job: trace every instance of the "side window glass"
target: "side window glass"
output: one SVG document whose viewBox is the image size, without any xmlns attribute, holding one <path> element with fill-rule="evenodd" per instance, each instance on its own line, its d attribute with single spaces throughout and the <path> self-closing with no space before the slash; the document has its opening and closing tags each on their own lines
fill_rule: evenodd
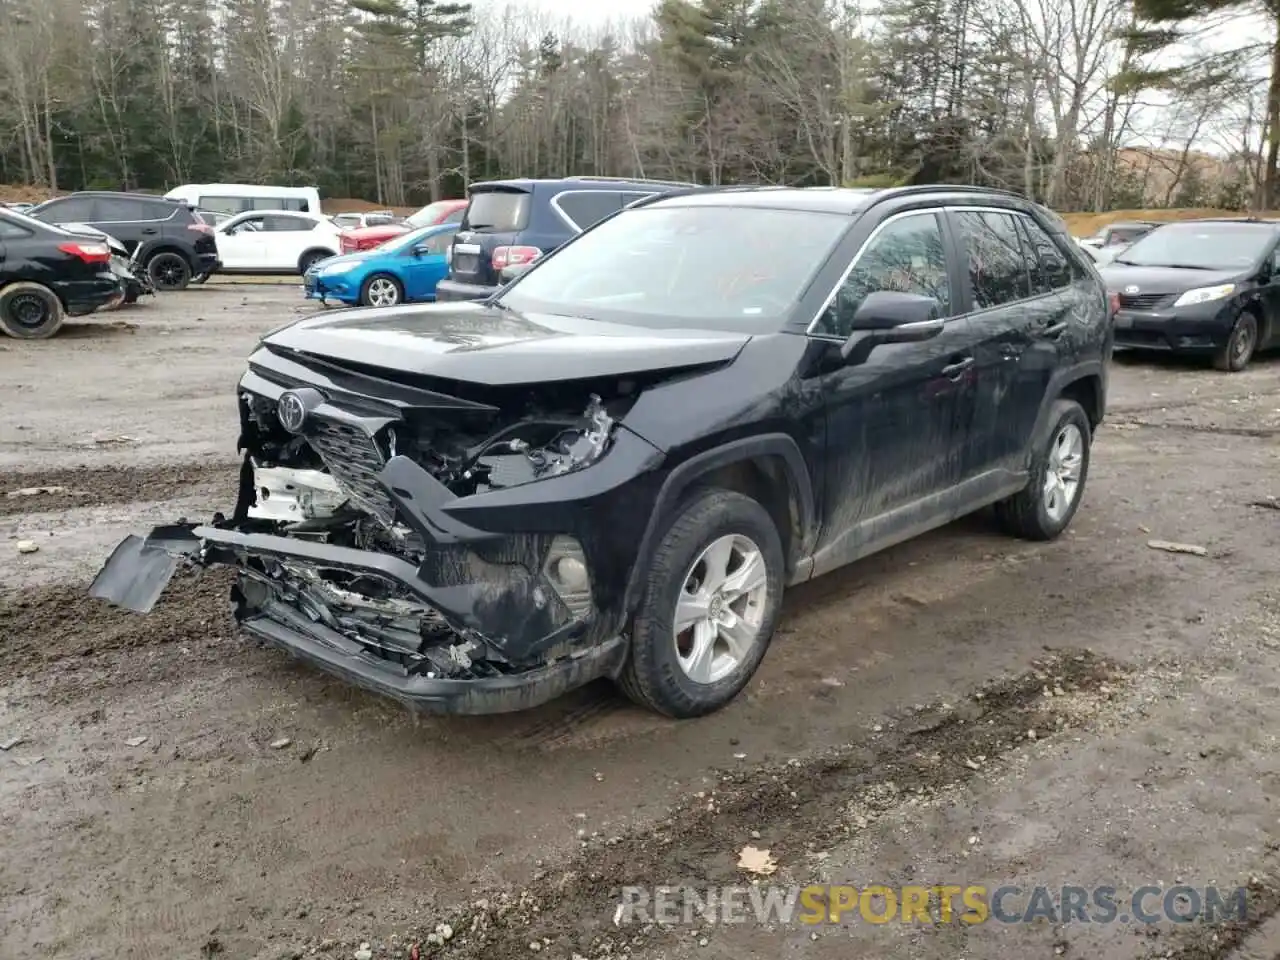
<svg viewBox="0 0 1280 960">
<path fill-rule="evenodd" d="M 622 203 L 620 194 L 610 191 L 583 191 L 561 193 L 554 202 L 580 230 L 585 230 L 595 223 L 621 209 Z"/>
<path fill-rule="evenodd" d="M 624 193 L 622 196 L 622 203 L 624 207 L 634 204 L 653 196 L 653 193 Z"/>
<path fill-rule="evenodd" d="M 452 238 L 452 233 L 446 232 L 434 235 L 426 240 L 425 245 L 429 253 L 434 254 L 441 254 L 445 253 Z"/>
<path fill-rule="evenodd" d="M 95 218 L 95 211 L 92 199 L 80 198 L 72 198 L 51 206 L 41 213 L 40 219 L 52 223 L 65 223 L 92 222 Z"/>
<path fill-rule="evenodd" d="M 954 214 L 968 255 L 969 275 L 976 309 L 985 309 L 1027 298 L 1031 295 L 1030 273 L 1028 269 L 1028 257 L 1024 254 L 1012 214 L 971 211 L 962 211 Z"/>
<path fill-rule="evenodd" d="M 315 225 L 312 221 L 286 216 L 269 216 L 264 218 L 266 230 L 273 232 L 302 232 L 312 229 Z"/>
<path fill-rule="evenodd" d="M 462 207 L 448 214 L 440 223 L 461 223 L 462 219 L 466 212 L 466 208 Z"/>
<path fill-rule="evenodd" d="M 251 209 L 250 203 L 246 198 L 201 196 L 199 200 L 198 206 L 211 211 L 230 215 L 234 215 Z"/>
<path fill-rule="evenodd" d="M 937 215 L 930 213 L 910 216 L 893 221 L 881 230 L 863 251 L 832 302 L 819 321 L 816 332 L 845 338 L 851 333 L 853 317 L 868 294 L 879 291 L 911 293 L 935 298 L 940 303 L 942 316 L 950 315 L 952 301 L 942 229 Z"/>
<path fill-rule="evenodd" d="M 1074 276 L 1066 255 L 1050 235 L 1030 217 L 1020 215 L 1017 219 L 1023 231 L 1024 238 L 1035 257 L 1031 264 L 1032 280 L 1032 290 L 1034 294 L 1046 293 L 1070 285 Z"/>
<path fill-rule="evenodd" d="M 18 240 L 27 238 L 33 235 L 31 232 L 25 228 L 16 224 L 0 219 L 0 240 Z"/>
<path fill-rule="evenodd" d="M 122 198 L 99 198 L 97 202 L 96 220 L 100 222 L 131 222 L 156 218 L 156 214 L 150 205 L 143 201 L 133 200 Z"/>
</svg>

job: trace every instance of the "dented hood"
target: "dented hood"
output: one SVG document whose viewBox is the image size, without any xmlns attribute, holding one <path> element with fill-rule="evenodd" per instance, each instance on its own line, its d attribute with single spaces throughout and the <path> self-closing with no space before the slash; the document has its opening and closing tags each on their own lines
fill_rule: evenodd
<svg viewBox="0 0 1280 960">
<path fill-rule="evenodd" d="M 712 364 L 732 360 L 750 338 L 750 334 L 676 328 L 660 329 L 544 314 L 525 315 L 479 303 L 449 303 L 338 311 L 306 318 L 266 336 L 265 345 L 350 363 L 490 385 L 533 383 L 624 375 Z"/>
</svg>

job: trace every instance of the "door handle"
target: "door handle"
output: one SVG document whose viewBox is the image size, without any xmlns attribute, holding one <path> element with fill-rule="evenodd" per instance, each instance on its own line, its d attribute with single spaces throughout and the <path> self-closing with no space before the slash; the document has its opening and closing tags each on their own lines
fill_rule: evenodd
<svg viewBox="0 0 1280 960">
<path fill-rule="evenodd" d="M 158 231 L 154 228 L 143 228 L 141 232 L 145 235 L 153 235 Z"/>
<path fill-rule="evenodd" d="M 942 371 L 944 376 L 953 381 L 957 380 L 968 370 L 975 365 L 975 358 L 971 357 L 967 357 L 963 359 L 944 367 Z"/>
<path fill-rule="evenodd" d="M 1064 321 L 1045 326 L 1041 332 L 1042 336 L 1049 339 L 1057 339 L 1067 330 L 1068 324 Z"/>
</svg>

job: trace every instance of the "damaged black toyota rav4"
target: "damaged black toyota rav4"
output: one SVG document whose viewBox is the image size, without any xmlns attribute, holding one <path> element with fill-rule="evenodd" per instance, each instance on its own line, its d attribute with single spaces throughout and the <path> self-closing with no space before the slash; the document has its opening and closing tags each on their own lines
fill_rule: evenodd
<svg viewBox="0 0 1280 960">
<path fill-rule="evenodd" d="M 550 255 L 487 301 L 344 311 L 303 318 L 264 337 L 239 385 L 243 469 L 235 510 L 200 526 L 180 523 L 123 541 L 100 572 L 91 593 L 135 610 L 149 610 L 180 563 L 236 567 L 234 611 L 245 631 L 355 683 L 428 711 L 497 713 L 532 706 L 598 677 L 613 678 L 634 700 L 673 717 L 703 715 L 733 699 L 760 665 L 777 623 L 783 590 L 990 504 L 1012 534 L 1047 541 L 1065 530 L 1082 498 L 1093 432 L 1103 418 L 1111 328 L 1107 294 L 1054 215 L 1015 196 L 977 189 L 916 187 L 881 191 L 768 188 L 717 189 L 659 197 L 610 217 Z"/>
</svg>

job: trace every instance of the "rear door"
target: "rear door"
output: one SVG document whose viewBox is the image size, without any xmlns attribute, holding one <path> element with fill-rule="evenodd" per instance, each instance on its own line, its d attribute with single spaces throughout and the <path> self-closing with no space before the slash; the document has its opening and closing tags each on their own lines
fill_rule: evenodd
<svg viewBox="0 0 1280 960">
<path fill-rule="evenodd" d="M 974 432 L 964 458 L 969 475 L 1000 468 L 1017 469 L 1026 448 L 1049 378 L 1057 366 L 1055 338 L 1066 328 L 1062 314 L 1067 308 L 1040 265 L 1037 243 L 1056 244 L 1035 222 L 1013 211 L 983 208 L 949 208 L 948 215 L 961 250 L 961 262 L 967 264 L 968 317 L 978 338 L 976 346 L 978 398 Z M 1071 271 L 1060 250 L 1057 267 Z"/>
<path fill-rule="evenodd" d="M 528 225 L 532 195 L 526 190 L 511 185 L 473 190 L 458 232 L 453 242 L 449 277 L 460 282 L 485 286 L 495 286 L 500 282 L 492 261 L 496 250 L 515 245 L 519 233 Z"/>
<path fill-rule="evenodd" d="M 294 270 L 298 267 L 300 259 L 305 250 L 322 243 L 322 238 L 316 235 L 317 222 L 305 217 L 290 216 L 286 214 L 267 214 L 264 218 L 262 265 L 264 269 Z"/>
<path fill-rule="evenodd" d="M 453 237 L 453 231 L 443 230 L 419 241 L 413 248 L 405 252 L 402 271 L 406 299 L 414 301 L 434 299 L 436 285 L 447 273 L 445 254 Z"/>
<path fill-rule="evenodd" d="M 163 219 L 159 219 L 158 205 L 147 200 L 122 197 L 98 197 L 95 202 L 95 218 L 91 224 L 121 242 L 132 252 L 138 245 L 159 237 L 163 224 Z M 173 205 L 165 202 L 163 209 L 166 215 L 172 212 Z"/>
</svg>

